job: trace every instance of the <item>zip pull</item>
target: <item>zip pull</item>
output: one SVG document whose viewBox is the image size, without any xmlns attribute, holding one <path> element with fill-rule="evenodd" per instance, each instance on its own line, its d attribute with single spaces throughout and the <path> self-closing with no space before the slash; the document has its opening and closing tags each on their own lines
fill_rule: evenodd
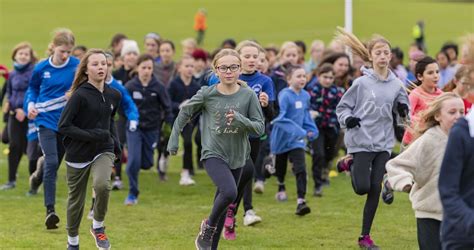
<svg viewBox="0 0 474 250">
<path fill-rule="evenodd" d="M 105 99 L 104 95 L 102 94 L 101 94 L 103 102 L 105 103 L 106 102 Z"/>
</svg>

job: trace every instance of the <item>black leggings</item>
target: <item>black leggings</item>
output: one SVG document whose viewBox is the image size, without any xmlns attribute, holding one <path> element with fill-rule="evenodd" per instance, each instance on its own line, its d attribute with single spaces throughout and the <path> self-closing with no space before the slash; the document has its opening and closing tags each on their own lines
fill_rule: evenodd
<svg viewBox="0 0 474 250">
<path fill-rule="evenodd" d="M 293 172 L 296 178 L 297 194 L 298 198 L 304 199 L 306 193 L 307 177 L 305 161 L 305 153 L 304 149 L 297 148 L 281 154 L 277 154 L 275 162 L 276 174 L 279 184 L 279 191 L 283 191 L 281 189 L 284 184 L 284 181 L 287 170 L 287 164 L 289 158 L 293 164 Z"/>
<path fill-rule="evenodd" d="M 427 218 L 417 218 L 417 232 L 419 248 L 421 250 L 441 250 L 440 229 L 441 221 L 433 219 Z"/>
<path fill-rule="evenodd" d="M 9 177 L 9 182 L 15 182 L 16 178 L 17 170 L 22 156 L 26 153 L 27 143 L 28 120 L 26 118 L 24 121 L 20 122 L 16 119 L 14 115 L 10 115 L 8 121 L 7 128 L 9 139 L 9 149 L 10 151 L 8 155 Z"/>
<path fill-rule="evenodd" d="M 217 188 L 214 203 L 209 219 L 208 224 L 214 227 L 216 226 L 221 216 L 224 216 L 228 206 L 237 198 L 237 187 L 239 183 L 242 172 L 242 168 L 230 169 L 229 165 L 223 160 L 218 158 L 210 158 L 203 161 L 206 171 L 213 182 Z"/>
<path fill-rule="evenodd" d="M 235 212 L 236 214 L 243 196 L 244 204 L 244 211 L 249 211 L 247 210 L 253 209 L 252 200 L 252 191 L 253 178 L 256 171 L 254 163 L 257 159 L 260 148 L 260 138 L 254 138 L 249 140 L 250 142 L 251 150 L 250 155 L 251 159 L 247 160 L 246 164 L 244 168 L 240 183 L 239 183 L 237 200 L 235 201 L 236 205 Z"/>
<path fill-rule="evenodd" d="M 353 154 L 353 164 L 351 168 L 352 185 L 355 193 L 359 195 L 363 195 L 368 194 L 364 208 L 362 230 L 361 234 L 366 235 L 370 234 L 372 224 L 378 205 L 381 189 L 381 184 L 385 170 L 385 165 L 391 155 L 387 152 L 358 152 Z"/>
<path fill-rule="evenodd" d="M 319 130 L 319 135 L 317 139 L 312 142 L 312 151 L 313 149 L 312 158 L 312 167 L 313 177 L 315 188 L 321 187 L 323 183 L 322 173 L 324 169 L 329 169 L 329 162 L 335 157 L 336 153 L 336 147 L 338 136 L 338 134 L 334 128 L 323 128 Z"/>
<path fill-rule="evenodd" d="M 193 153 L 192 155 L 193 147 L 193 142 L 192 137 L 195 126 L 193 123 L 188 123 L 183 129 L 181 133 L 183 140 L 184 151 L 183 158 L 183 166 L 182 164 L 183 169 L 187 169 L 188 170 L 192 173 L 194 171 L 193 162 Z M 199 153 L 198 156 L 199 158 Z"/>
</svg>

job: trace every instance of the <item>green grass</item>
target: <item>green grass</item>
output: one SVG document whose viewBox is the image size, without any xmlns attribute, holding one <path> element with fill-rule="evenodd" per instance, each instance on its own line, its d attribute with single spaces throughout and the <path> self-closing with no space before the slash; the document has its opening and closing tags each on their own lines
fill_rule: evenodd
<svg viewBox="0 0 474 250">
<path fill-rule="evenodd" d="M 313 198 L 309 187 L 307 199 L 313 213 L 301 218 L 294 215 L 296 204 L 296 194 L 294 178 L 289 171 L 287 178 L 289 202 L 279 203 L 273 199 L 277 188 L 275 178 L 268 180 L 264 195 L 254 195 L 254 207 L 264 221 L 254 227 L 243 227 L 241 212 L 238 217 L 237 241 L 221 241 L 221 249 L 271 249 L 275 248 L 288 249 L 356 249 L 356 239 L 360 231 L 362 208 L 366 198 L 353 194 L 349 176 L 341 175 L 331 179 L 331 186 L 325 189 L 323 198 Z M 138 206 L 124 207 L 123 202 L 127 194 L 126 190 L 112 192 L 106 222 L 110 239 L 115 249 L 191 249 L 201 220 L 209 214 L 215 189 L 204 171 L 198 171 L 196 177 L 197 185 L 192 187 L 182 187 L 178 185 L 180 161 L 179 157 L 173 157 L 169 182 L 159 182 L 155 171 L 142 171 L 140 175 L 141 193 Z M 23 160 L 19 173 L 17 189 L 0 192 L 0 240 L 2 249 L 22 248 L 37 249 L 55 249 L 64 248 L 66 241 L 65 220 L 67 191 L 64 165 L 60 168 L 57 186 L 57 210 L 62 221 L 58 230 L 47 231 L 43 225 L 45 213 L 43 206 L 43 193 L 33 197 L 26 197 L 27 185 L 27 163 Z M 390 206 L 380 204 L 372 231 L 373 238 L 385 249 L 417 249 L 415 219 L 406 194 L 397 194 L 395 203 Z M 81 248 L 93 250 L 95 246 L 88 230 L 91 222 L 84 217 L 80 230 Z M 6 168 L 2 167 L 2 175 L 1 182 L 5 181 Z M 86 210 L 90 207 L 90 191 L 89 189 Z M 0 162 L 4 167 L 6 163 L 3 157 Z"/>
<path fill-rule="evenodd" d="M 265 45 L 270 43 L 279 44 L 286 40 L 301 39 L 308 43 L 317 38 L 329 42 L 336 26 L 343 26 L 343 1 L 323 0 L 289 0 L 229 1 L 205 0 L 201 1 L 181 0 L 176 1 L 74 0 L 0 0 L 0 63 L 4 63 L 11 67 L 10 54 L 14 45 L 22 40 L 30 41 L 39 55 L 43 57 L 53 29 L 57 27 L 68 27 L 75 32 L 77 43 L 93 47 L 106 47 L 114 33 L 123 32 L 140 43 L 147 32 L 154 31 L 176 42 L 180 54 L 179 40 L 195 36 L 192 26 L 194 13 L 200 7 L 207 7 L 209 29 L 206 35 L 205 48 L 212 50 L 225 38 L 232 37 L 237 40 L 253 38 Z M 352 190 L 349 177 L 342 175 L 332 179 L 331 186 L 325 190 L 324 198 L 318 199 L 308 196 L 308 202 L 314 212 L 303 218 L 298 218 L 294 215 L 296 194 L 293 176 L 289 173 L 287 178 L 290 197 L 289 203 L 277 203 L 273 197 L 276 190 L 275 179 L 268 180 L 264 195 L 254 195 L 254 207 L 264 221 L 252 228 L 242 226 L 241 213 L 238 218 L 238 241 L 221 241 L 221 249 L 356 249 L 356 239 L 360 231 L 362 209 L 365 198 L 355 195 Z M 151 171 L 143 171 L 140 176 L 141 194 L 139 204 L 134 207 L 125 207 L 123 203 L 127 191 L 112 192 L 106 223 L 111 241 L 115 249 L 191 249 L 201 219 L 210 213 L 214 188 L 205 172 L 198 172 L 196 177 L 197 185 L 193 187 L 181 187 L 177 184 L 181 165 L 179 158 L 175 157 L 172 162 L 169 182 L 157 182 L 157 174 Z M 379 33 L 387 37 L 393 44 L 406 50 L 411 42 L 411 28 L 419 18 L 425 19 L 427 45 L 432 56 L 446 40 L 454 40 L 466 33 L 474 30 L 474 4 L 443 1 L 361 0 L 354 2 L 354 31 L 360 38 L 368 38 L 373 33 Z M 67 193 L 64 164 L 59 170 L 57 188 L 57 210 L 62 220 L 58 231 L 45 231 L 43 223 L 44 213 L 42 193 L 35 197 L 26 197 L 27 185 L 27 164 L 24 158 L 19 170 L 18 187 L 10 191 L 0 192 L 0 249 L 63 249 L 66 243 L 65 212 Z M 372 231 L 373 238 L 385 249 L 417 249 L 415 218 L 406 194 L 397 194 L 395 203 L 390 206 L 380 205 Z M 90 223 L 84 218 L 80 233 L 82 249 L 94 249 L 93 242 L 87 231 Z M 7 161 L 5 155 L 0 155 L 0 183 L 5 183 L 7 176 Z M 86 208 L 91 205 L 88 197 Z"/>
</svg>

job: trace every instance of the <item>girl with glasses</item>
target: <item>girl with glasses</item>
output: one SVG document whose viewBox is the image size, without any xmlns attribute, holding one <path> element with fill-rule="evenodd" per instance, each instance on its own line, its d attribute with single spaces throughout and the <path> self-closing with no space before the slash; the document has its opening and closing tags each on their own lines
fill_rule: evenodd
<svg viewBox="0 0 474 250">
<path fill-rule="evenodd" d="M 247 87 L 245 83 L 239 80 L 241 61 L 239 54 L 233 49 L 223 49 L 215 57 L 212 64 L 221 83 L 200 89 L 180 111 L 173 127 L 168 145 L 168 151 L 173 155 L 177 154 L 179 134 L 186 125 L 197 113 L 202 112 L 203 125 L 202 130 L 202 158 L 207 173 L 217 188 L 211 215 L 202 221 L 200 231 L 195 242 L 197 249 L 210 249 L 217 246 L 212 245 L 214 237 L 218 237 L 221 230 L 224 220 L 227 207 L 237 198 L 237 188 L 242 172 L 242 168 L 250 157 L 250 144 L 248 139 L 249 135 L 258 136 L 262 135 L 264 131 L 264 117 L 257 97 L 252 89 Z"/>
</svg>

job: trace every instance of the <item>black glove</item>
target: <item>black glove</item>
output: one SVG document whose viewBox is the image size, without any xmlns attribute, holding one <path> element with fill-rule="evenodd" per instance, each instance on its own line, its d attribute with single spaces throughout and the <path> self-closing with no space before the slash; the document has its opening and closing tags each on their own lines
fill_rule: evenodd
<svg viewBox="0 0 474 250">
<path fill-rule="evenodd" d="M 402 103 L 398 103 L 397 105 L 397 109 L 398 113 L 402 118 L 406 118 L 409 112 L 409 108 L 408 105 Z"/>
<path fill-rule="evenodd" d="M 351 129 L 357 126 L 360 127 L 361 127 L 360 123 L 361 119 L 356 117 L 354 117 L 350 116 L 352 117 L 348 117 L 345 122 L 346 123 L 346 127 L 349 129 Z"/>
</svg>

